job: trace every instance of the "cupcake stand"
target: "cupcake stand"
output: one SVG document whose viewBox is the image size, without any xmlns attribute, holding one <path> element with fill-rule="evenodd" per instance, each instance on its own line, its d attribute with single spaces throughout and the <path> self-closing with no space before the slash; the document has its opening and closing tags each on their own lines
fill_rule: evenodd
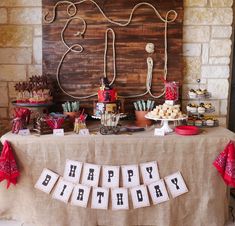
<svg viewBox="0 0 235 226">
<path fill-rule="evenodd" d="M 170 133 L 174 131 L 169 125 L 169 122 L 174 122 L 174 124 L 178 122 L 180 122 L 184 120 L 187 120 L 188 117 L 187 116 L 185 117 L 174 119 L 159 119 L 146 115 L 145 117 L 148 119 L 156 121 L 161 121 L 161 123 L 162 127 L 158 129 L 163 132 L 165 133 L 163 134 L 167 134 Z"/>
</svg>

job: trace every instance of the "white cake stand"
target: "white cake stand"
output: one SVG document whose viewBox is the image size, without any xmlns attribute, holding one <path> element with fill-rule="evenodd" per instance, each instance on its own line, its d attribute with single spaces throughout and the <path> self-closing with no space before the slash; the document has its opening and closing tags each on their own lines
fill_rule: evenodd
<svg viewBox="0 0 235 226">
<path fill-rule="evenodd" d="M 145 115 L 145 118 L 156 121 L 160 121 L 163 122 L 163 126 L 160 128 L 159 129 L 163 131 L 164 131 L 165 134 L 173 132 L 173 130 L 174 129 L 170 128 L 169 123 L 171 120 L 172 122 L 185 120 L 189 117 L 186 116 L 181 118 L 173 119 L 160 119 L 148 116 L 149 115 Z"/>
</svg>

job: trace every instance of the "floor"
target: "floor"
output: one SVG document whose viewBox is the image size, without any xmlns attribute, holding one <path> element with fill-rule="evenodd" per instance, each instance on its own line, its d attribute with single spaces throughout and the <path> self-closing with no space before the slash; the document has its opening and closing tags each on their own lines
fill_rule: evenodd
<svg viewBox="0 0 235 226">
<path fill-rule="evenodd" d="M 15 221 L 10 221 L 0 220 L 0 226 L 34 226 L 34 225 L 23 223 Z M 234 209 L 233 210 L 234 218 L 235 216 L 235 199 L 233 198 L 231 198 L 231 207 L 232 205 Z M 233 223 L 231 219 L 225 226 L 235 226 L 235 222 Z M 232 219 L 232 215 L 230 218 Z M 209 226 L 208 224 L 207 226 Z"/>
</svg>

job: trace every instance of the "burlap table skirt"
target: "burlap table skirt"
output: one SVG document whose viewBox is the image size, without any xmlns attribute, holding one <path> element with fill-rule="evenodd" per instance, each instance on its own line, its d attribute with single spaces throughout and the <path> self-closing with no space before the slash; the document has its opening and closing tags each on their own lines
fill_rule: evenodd
<svg viewBox="0 0 235 226">
<path fill-rule="evenodd" d="M 205 130 L 202 134 L 195 136 L 168 135 L 164 137 L 154 137 L 152 132 L 139 133 L 130 136 L 126 135 L 110 136 L 93 135 L 84 137 L 73 135 L 67 135 L 63 137 L 55 137 L 51 135 L 22 137 L 8 133 L 2 137 L 2 142 L 6 139 L 10 142 L 14 150 L 21 173 L 19 183 L 6 191 L 6 182 L 0 184 L 0 219 L 15 219 L 25 222 L 33 223 L 38 226 L 95 226 L 99 225 L 114 226 L 148 225 L 163 226 L 223 226 L 228 217 L 228 190 L 212 163 L 216 157 L 224 148 L 230 139 L 235 140 L 235 134 L 225 129 L 219 127 Z M 89 208 L 83 208 L 67 205 L 54 199 L 49 195 L 35 189 L 34 186 L 44 168 L 48 168 L 63 176 L 66 159 L 77 160 L 83 162 L 105 165 L 137 164 L 157 160 L 161 178 L 180 170 L 189 189 L 189 192 L 175 199 L 171 198 L 168 202 L 157 205 L 133 210 L 130 197 L 130 210 L 120 211 L 104 210 L 96 210 Z"/>
</svg>

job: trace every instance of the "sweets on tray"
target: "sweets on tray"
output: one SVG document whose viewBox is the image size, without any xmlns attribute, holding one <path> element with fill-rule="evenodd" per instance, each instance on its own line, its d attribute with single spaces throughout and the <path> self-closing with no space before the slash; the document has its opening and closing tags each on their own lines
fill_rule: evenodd
<svg viewBox="0 0 235 226">
<path fill-rule="evenodd" d="M 219 124 L 218 120 L 214 117 L 213 116 L 201 117 L 193 116 L 189 116 L 188 118 L 187 125 L 194 125 L 200 127 L 214 127 L 219 125 Z"/>
<path fill-rule="evenodd" d="M 28 82 L 20 82 L 15 85 L 15 89 L 17 93 L 17 98 L 16 102 L 19 103 L 30 103 L 34 104 L 41 103 L 47 103 L 52 101 L 52 94 L 51 96 L 52 85 L 47 77 L 48 76 L 32 76 L 29 80 Z"/>
<path fill-rule="evenodd" d="M 183 114 L 180 109 L 180 105 L 169 105 L 165 103 L 163 105 L 159 105 L 155 107 L 152 111 L 147 114 L 147 116 L 156 119 L 177 119 L 182 118 L 187 116 Z"/>
<path fill-rule="evenodd" d="M 203 89 L 198 88 L 200 89 L 191 89 L 188 93 L 190 99 L 202 98 L 206 98 L 210 97 L 210 93 L 206 90 L 208 89 L 201 90 Z"/>
<path fill-rule="evenodd" d="M 193 103 L 189 103 L 186 108 L 187 112 L 196 113 L 202 114 L 206 113 L 210 113 L 214 111 L 214 108 L 211 103 L 201 103 L 198 105 Z"/>
</svg>

